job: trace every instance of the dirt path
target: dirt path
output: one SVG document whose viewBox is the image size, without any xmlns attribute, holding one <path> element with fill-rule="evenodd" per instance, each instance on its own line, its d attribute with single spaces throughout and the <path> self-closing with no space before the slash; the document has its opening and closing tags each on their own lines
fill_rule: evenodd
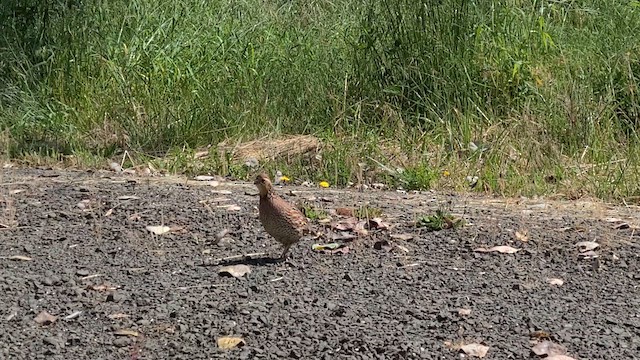
<svg viewBox="0 0 640 360">
<path fill-rule="evenodd" d="M 391 229 L 371 231 L 368 236 L 350 242 L 348 254 L 329 254 L 313 251 L 310 240 L 291 248 L 296 267 L 263 259 L 238 261 L 251 266 L 251 273 L 239 279 L 219 276 L 216 258 L 255 252 L 279 253 L 279 247 L 263 232 L 257 220 L 255 192 L 250 184 L 222 183 L 218 188 L 180 179 L 135 179 L 110 173 L 62 172 L 51 170 L 3 170 L 0 191 L 3 212 L 0 221 L 0 359 L 209 359 L 213 358 L 396 359 L 460 359 L 459 345 L 478 343 L 490 347 L 486 359 L 537 359 L 530 347 L 544 335 L 567 350 L 574 359 L 640 359 L 639 238 L 640 213 L 637 208 L 608 206 L 602 203 L 496 199 L 470 195 L 414 194 L 286 188 L 280 191 L 291 200 L 315 198 L 311 203 L 326 209 L 365 203 L 381 209 Z M 441 208 L 465 218 L 469 225 L 459 230 L 428 232 L 412 227 L 411 221 Z M 229 335 L 244 338 L 245 346 L 231 350 L 219 350 L 216 339 Z M 575 243 L 597 241 L 596 259 L 582 259 Z M 521 250 L 513 254 L 475 252 L 476 248 L 508 245 Z M 144 228 L 150 224 L 174 227 L 173 231 L 158 237 Z M 58 318 L 52 324 L 40 324 L 33 319 L 44 310 Z M 375 243 L 383 240 L 398 245 L 392 251 L 376 250 Z M 391 234 L 412 234 L 412 240 L 391 240 Z M 216 244 L 216 234 L 227 228 L 230 233 Z M 550 285 L 549 279 L 563 279 L 563 285 Z M 515 231 L 526 235 L 527 242 L 516 239 Z M 241 209 L 229 212 L 228 204 L 237 205 Z"/>
</svg>

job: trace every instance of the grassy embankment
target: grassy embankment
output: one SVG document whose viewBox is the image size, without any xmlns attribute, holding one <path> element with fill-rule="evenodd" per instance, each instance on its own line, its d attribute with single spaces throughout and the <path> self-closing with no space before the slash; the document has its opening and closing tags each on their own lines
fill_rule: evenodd
<svg viewBox="0 0 640 360">
<path fill-rule="evenodd" d="M 194 150 L 205 145 L 290 134 L 313 134 L 325 143 L 320 157 L 280 159 L 265 166 L 271 170 L 278 168 L 294 178 L 324 179 L 338 185 L 357 180 L 360 175 L 407 188 L 434 188 L 467 189 L 466 176 L 478 176 L 479 189 L 506 195 L 559 194 L 571 198 L 588 194 L 606 199 L 634 198 L 640 195 L 638 136 L 640 121 L 638 86 L 640 73 L 640 7 L 638 1 L 483 1 L 451 0 L 415 2 L 410 0 L 334 1 L 124 1 L 61 1 L 11 0 L 0 8 L 0 125 L 4 156 L 37 163 L 72 154 L 79 164 L 104 166 L 106 158 L 117 158 L 127 149 L 137 163 L 149 161 L 170 171 L 208 171 L 245 176 L 247 171 L 213 149 L 207 160 L 190 160 Z"/>
</svg>

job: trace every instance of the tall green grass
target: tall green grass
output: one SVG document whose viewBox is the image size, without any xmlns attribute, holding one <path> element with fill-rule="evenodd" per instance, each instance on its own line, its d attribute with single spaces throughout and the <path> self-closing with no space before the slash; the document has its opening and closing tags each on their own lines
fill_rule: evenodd
<svg viewBox="0 0 640 360">
<path fill-rule="evenodd" d="M 135 1 L 9 0 L 0 9 L 0 128 L 4 130 L 9 155 L 18 158 L 30 155 L 87 154 L 98 158 L 115 156 L 125 150 L 141 155 L 163 155 L 231 139 L 247 139 L 276 134 L 316 134 L 329 144 L 321 161 L 291 160 L 270 164 L 304 176 L 345 184 L 360 177 L 411 188 L 442 187 L 465 189 L 467 176 L 479 176 L 481 189 L 507 194 L 566 193 L 568 197 L 589 194 L 606 198 L 640 195 L 637 146 L 640 111 L 637 92 L 640 75 L 640 3 L 636 1 L 409 0 L 263 1 L 195 1 Z M 218 160 L 209 165 L 212 171 L 223 169 Z M 404 153 L 402 161 L 391 156 Z"/>
</svg>

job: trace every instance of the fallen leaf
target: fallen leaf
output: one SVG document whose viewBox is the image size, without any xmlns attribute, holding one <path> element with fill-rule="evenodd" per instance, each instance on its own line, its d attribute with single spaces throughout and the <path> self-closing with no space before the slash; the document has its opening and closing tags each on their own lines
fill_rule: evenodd
<svg viewBox="0 0 640 360">
<path fill-rule="evenodd" d="M 525 230 L 521 230 L 523 231 L 516 231 L 515 234 L 516 239 L 523 242 L 527 242 L 528 240 L 528 232 Z"/>
<path fill-rule="evenodd" d="M 619 223 L 614 226 L 613 225 L 613 229 L 618 230 L 626 229 L 630 228 L 630 225 L 628 223 L 624 222 L 620 223 Z"/>
<path fill-rule="evenodd" d="M 600 256 L 594 251 L 586 251 L 578 254 L 578 256 L 579 256 L 586 259 L 594 258 L 598 258 Z"/>
<path fill-rule="evenodd" d="M 116 172 L 120 172 L 124 170 L 123 169 L 119 164 L 115 162 L 111 162 L 109 165 L 112 170 Z"/>
<path fill-rule="evenodd" d="M 108 318 L 115 320 L 116 319 L 128 318 L 129 316 L 129 315 L 122 313 L 116 313 L 114 314 L 108 315 Z"/>
<path fill-rule="evenodd" d="M 530 337 L 536 339 L 550 339 L 551 335 L 552 334 L 548 332 L 543 330 L 537 330 L 530 333 Z"/>
<path fill-rule="evenodd" d="M 599 245 L 597 242 L 591 241 L 583 241 L 576 244 L 576 245 L 579 249 L 580 252 L 585 252 L 593 250 L 599 247 Z"/>
<path fill-rule="evenodd" d="M 107 217 L 113 214 L 114 208 L 110 208 L 104 215 L 106 217 Z"/>
<path fill-rule="evenodd" d="M 11 190 L 9 193 L 12 195 L 18 194 L 27 190 L 23 189 L 13 189 L 15 190 Z"/>
<path fill-rule="evenodd" d="M 338 248 L 343 245 L 342 244 L 336 243 L 331 243 L 327 244 L 314 244 L 312 245 L 312 249 L 317 251 L 326 250 L 333 250 Z"/>
<path fill-rule="evenodd" d="M 88 209 L 90 206 L 91 200 L 87 199 L 85 199 L 76 204 L 77 207 L 83 210 L 88 210 Z"/>
<path fill-rule="evenodd" d="M 622 222 L 623 220 L 619 218 L 608 217 L 610 218 L 605 218 L 605 221 L 612 223 L 618 222 Z"/>
<path fill-rule="evenodd" d="M 228 211 L 237 211 L 241 210 L 241 207 L 237 205 L 233 204 L 229 204 L 231 205 L 220 205 L 216 207 L 219 208 L 223 208 L 227 210 Z"/>
<path fill-rule="evenodd" d="M 474 343 L 473 344 L 469 344 L 461 346 L 460 349 L 461 350 L 468 355 L 476 357 L 481 358 L 485 357 L 489 349 L 489 347 L 480 344 Z"/>
<path fill-rule="evenodd" d="M 393 234 L 389 236 L 393 239 L 397 239 L 401 240 L 406 241 L 413 239 L 414 236 L 412 234 L 405 233 L 401 234 Z"/>
<path fill-rule="evenodd" d="M 219 269 L 218 272 L 221 275 L 230 275 L 236 278 L 238 278 L 242 277 L 247 274 L 251 273 L 251 268 L 247 265 L 241 264 L 237 264 L 239 265 L 235 265 L 225 266 Z"/>
<path fill-rule="evenodd" d="M 166 226 L 146 226 L 146 229 L 151 232 L 157 235 L 162 235 L 171 231 L 171 228 Z"/>
<path fill-rule="evenodd" d="M 199 181 L 210 181 L 215 179 L 215 177 L 213 176 L 203 175 L 199 175 L 194 177 L 194 180 Z"/>
<path fill-rule="evenodd" d="M 349 247 L 343 244 L 335 243 L 331 243 L 327 244 L 316 244 L 312 245 L 312 249 L 316 251 L 319 251 L 324 253 L 333 254 L 339 253 L 346 254 L 349 252 Z"/>
<path fill-rule="evenodd" d="M 342 208 L 336 208 L 336 214 L 340 216 L 351 217 L 355 216 L 354 215 L 354 213 L 353 209 L 349 208 L 344 208 L 344 207 Z"/>
<path fill-rule="evenodd" d="M 458 310 L 458 314 L 461 316 L 467 316 L 471 314 L 472 311 L 473 310 L 469 309 L 462 308 Z"/>
<path fill-rule="evenodd" d="M 549 356 L 543 359 L 546 360 L 577 360 L 574 358 L 569 356 L 563 355 L 552 355 L 554 356 Z"/>
<path fill-rule="evenodd" d="M 383 222 L 382 218 L 373 218 L 369 220 L 368 224 L 367 224 L 369 229 L 379 229 L 383 230 L 389 228 L 389 223 Z"/>
<path fill-rule="evenodd" d="M 226 236 L 229 234 L 229 229 L 225 228 L 219 231 L 215 234 L 216 243 L 217 243 L 221 240 Z"/>
<path fill-rule="evenodd" d="M 120 196 L 116 199 L 124 201 L 127 200 L 136 200 L 141 199 L 137 196 L 129 195 L 122 195 L 124 196 Z"/>
<path fill-rule="evenodd" d="M 331 233 L 329 237 L 330 239 L 335 241 L 342 240 L 352 240 L 358 238 L 356 237 L 358 236 L 348 232 L 342 231 L 343 232 L 335 233 Z"/>
<path fill-rule="evenodd" d="M 358 224 L 358 220 L 354 217 L 352 217 L 337 222 L 332 224 L 333 229 L 341 231 L 354 230 L 357 224 Z"/>
<path fill-rule="evenodd" d="M 562 355 L 566 354 L 566 348 L 563 346 L 552 342 L 547 340 L 546 340 L 537 344 L 531 349 L 536 355 L 541 356 L 551 356 Z"/>
<path fill-rule="evenodd" d="M 83 312 L 81 311 L 76 311 L 64 317 L 65 320 L 69 320 L 74 319 L 80 316 Z"/>
<path fill-rule="evenodd" d="M 41 325 L 48 325 L 54 323 L 57 319 L 57 317 L 52 315 L 45 311 L 41 311 L 34 319 L 35 322 Z"/>
<path fill-rule="evenodd" d="M 127 336 L 138 337 L 139 335 L 139 333 L 137 331 L 129 329 L 119 329 L 114 331 L 114 335 L 119 336 Z"/>
<path fill-rule="evenodd" d="M 222 195 L 229 195 L 233 194 L 233 192 L 229 190 L 213 190 L 212 193 Z"/>
<path fill-rule="evenodd" d="M 473 251 L 480 252 L 497 252 L 505 254 L 511 254 L 515 253 L 520 250 L 509 246 L 495 246 L 489 249 L 483 248 L 478 248 Z"/>
<path fill-rule="evenodd" d="M 34 260 L 30 257 L 25 256 L 21 255 L 12 255 L 14 256 L 2 257 L 9 260 L 29 261 L 31 261 Z"/>
<path fill-rule="evenodd" d="M 230 349 L 238 347 L 241 347 L 245 345 L 245 341 L 242 338 L 238 337 L 222 337 L 217 339 L 217 344 L 219 348 L 224 349 Z"/>
<path fill-rule="evenodd" d="M 383 250 L 387 252 L 391 251 L 393 248 L 394 247 L 393 244 L 386 240 L 379 240 L 374 243 L 374 249 L 377 250 Z"/>
<path fill-rule="evenodd" d="M 96 291 L 106 291 L 117 290 L 117 287 L 105 284 L 100 284 L 102 285 L 94 285 L 90 287 L 92 289 Z"/>
<path fill-rule="evenodd" d="M 550 285 L 554 285 L 561 286 L 565 283 L 564 282 L 562 279 L 556 278 L 548 278 L 547 281 Z"/>
</svg>

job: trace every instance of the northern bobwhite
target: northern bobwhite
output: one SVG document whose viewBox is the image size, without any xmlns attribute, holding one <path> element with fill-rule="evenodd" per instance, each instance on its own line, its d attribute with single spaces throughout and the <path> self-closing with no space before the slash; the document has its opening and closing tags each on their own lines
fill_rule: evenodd
<svg viewBox="0 0 640 360">
<path fill-rule="evenodd" d="M 266 174 L 261 174 L 256 177 L 254 183 L 258 188 L 260 197 L 259 204 L 259 219 L 266 231 L 270 235 L 283 245 L 284 248 L 280 259 L 284 259 L 290 247 L 301 239 L 309 230 L 306 217 L 294 206 L 279 196 L 275 193 L 271 182 Z"/>
</svg>

